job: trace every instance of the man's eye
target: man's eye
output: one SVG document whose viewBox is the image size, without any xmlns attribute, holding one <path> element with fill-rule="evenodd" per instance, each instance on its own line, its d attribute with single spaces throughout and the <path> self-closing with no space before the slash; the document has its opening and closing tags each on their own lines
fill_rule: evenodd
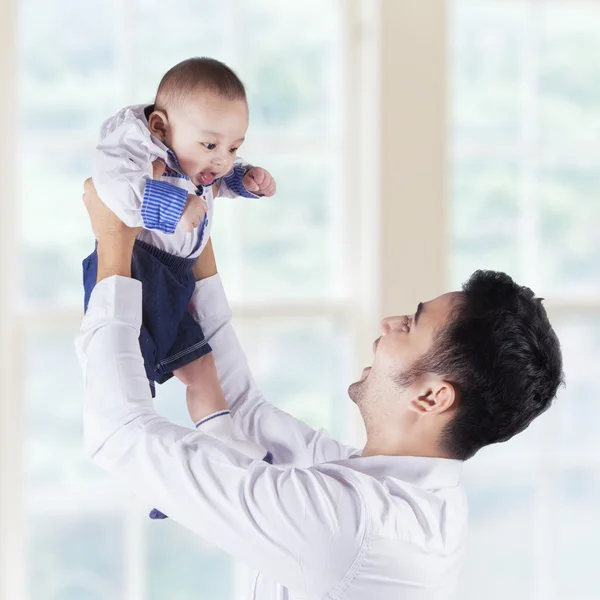
<svg viewBox="0 0 600 600">
<path fill-rule="evenodd" d="M 232 148 L 231 147 L 229 151 L 231 154 L 235 154 L 233 153 L 237 152 L 238 148 L 236 147 Z"/>
<path fill-rule="evenodd" d="M 211 150 L 212 150 L 216 148 L 216 144 L 212 143 L 204 143 L 202 144 L 206 149 Z"/>
</svg>

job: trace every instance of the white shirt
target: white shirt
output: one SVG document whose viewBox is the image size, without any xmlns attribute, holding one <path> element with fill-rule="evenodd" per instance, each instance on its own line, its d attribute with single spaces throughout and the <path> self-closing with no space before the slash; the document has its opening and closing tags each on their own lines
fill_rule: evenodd
<svg viewBox="0 0 600 600">
<path fill-rule="evenodd" d="M 170 423 L 154 411 L 139 348 L 138 334 L 141 322 L 141 282 L 117 276 L 103 280 L 95 287 L 76 344 L 85 382 L 84 433 L 87 452 L 94 462 L 116 477 L 146 502 L 258 571 L 248 598 L 259 600 L 440 600 L 453 598 L 464 553 L 467 516 L 465 493 L 459 483 L 461 462 L 447 459 L 384 456 L 360 457 L 355 449 L 336 442 L 323 430 L 316 431 L 265 401 L 253 380 L 230 321 L 231 315 L 218 275 L 198 283 L 190 306 L 211 344 L 221 382 L 236 425 L 249 438 L 274 454 L 274 466 L 244 454 L 215 423 L 230 416 L 219 417 L 193 430 Z"/>
<path fill-rule="evenodd" d="M 187 258 L 195 258 L 200 255 L 210 236 L 214 213 L 213 185 L 198 189 L 187 175 L 183 174 L 175 156 L 162 142 L 150 133 L 145 112 L 147 105 L 136 105 L 124 108 L 103 123 L 92 167 L 92 178 L 100 199 L 129 227 L 144 227 L 137 238 L 168 253 Z M 241 187 L 240 175 L 249 166 L 239 156 L 235 161 L 231 172 L 217 182 L 217 196 L 232 198 L 240 194 L 250 198 L 258 197 Z M 185 232 L 179 222 L 189 194 L 197 194 L 204 199 L 208 207 L 206 218 L 201 225 L 192 232 Z M 165 172 L 159 180 L 152 180 L 152 162 L 161 158 L 167 166 Z M 229 187 L 235 182 L 235 191 Z"/>
</svg>

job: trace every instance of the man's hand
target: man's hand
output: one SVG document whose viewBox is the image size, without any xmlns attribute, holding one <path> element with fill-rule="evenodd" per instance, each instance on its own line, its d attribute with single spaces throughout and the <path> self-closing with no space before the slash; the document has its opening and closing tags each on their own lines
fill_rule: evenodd
<svg viewBox="0 0 600 600">
<path fill-rule="evenodd" d="M 131 241 L 132 244 L 142 227 L 131 228 L 126 225 L 100 200 L 92 180 L 93 179 L 89 178 L 84 183 L 84 192 L 82 198 L 89 215 L 93 233 L 100 246 L 101 245 Z"/>
<path fill-rule="evenodd" d="M 276 184 L 274 179 L 268 171 L 259 167 L 251 167 L 245 174 L 241 182 L 248 191 L 260 196 L 265 196 L 269 197 L 274 195 L 276 191 Z"/>
<path fill-rule="evenodd" d="M 126 225 L 100 200 L 91 178 L 88 178 L 84 183 L 84 192 L 82 198 L 89 215 L 93 232 L 98 242 L 98 271 L 97 282 L 112 275 L 131 276 L 131 255 L 134 243 L 141 227 L 131 228 Z M 158 160 L 153 163 L 153 177 L 158 180 L 164 171 L 165 164 Z"/>
</svg>

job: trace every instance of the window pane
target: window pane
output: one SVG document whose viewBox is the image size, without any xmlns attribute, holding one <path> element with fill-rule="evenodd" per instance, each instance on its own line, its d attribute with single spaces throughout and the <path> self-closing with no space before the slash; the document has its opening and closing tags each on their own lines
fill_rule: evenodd
<svg viewBox="0 0 600 600">
<path fill-rule="evenodd" d="M 597 143 L 600 138 L 600 114 L 598 110 L 600 103 L 600 38 L 599 34 L 600 6 L 597 2 L 551 2 L 539 7 L 541 44 L 539 57 L 540 63 L 540 115 L 542 138 L 560 145 L 578 141 L 589 141 Z"/>
<path fill-rule="evenodd" d="M 475 158 L 456 158 L 453 165 L 452 184 L 451 226 L 453 247 L 452 256 L 452 283 L 456 286 L 463 282 L 477 269 L 492 269 L 508 272 L 515 277 L 519 277 L 519 167 L 513 160 Z"/>
<path fill-rule="evenodd" d="M 477 474 L 469 475 L 469 462 L 465 468 L 465 481 L 469 502 L 470 526 L 467 555 L 462 578 L 462 593 L 458 596 L 465 600 L 485 600 L 527 599 L 532 598 L 533 572 L 534 568 L 533 541 L 534 489 L 529 474 L 518 477 L 484 478 Z"/>
<path fill-rule="evenodd" d="M 102 477 L 100 470 L 90 464 L 83 452 L 81 415 L 83 392 L 79 366 L 76 359 L 73 343 L 73 331 L 58 331 L 46 333 L 36 332 L 28 334 L 25 347 L 26 357 L 24 371 L 28 374 L 25 380 L 26 408 L 25 414 L 26 454 L 27 477 L 34 496 L 38 486 L 63 486 L 79 479 L 86 480 Z"/>
<path fill-rule="evenodd" d="M 600 506 L 600 475 L 598 470 L 592 471 L 579 469 L 563 473 L 555 485 L 555 500 L 557 505 L 554 544 L 555 548 L 553 570 L 556 588 L 556 598 L 567 598 L 571 600 L 596 600 L 598 596 L 597 558 L 600 554 L 600 520 L 598 516 L 598 506 Z"/>
<path fill-rule="evenodd" d="M 490 137 L 497 139 L 505 139 L 519 137 L 521 124 L 522 67 L 521 62 L 524 41 L 526 9 L 524 2 L 484 2 L 478 1 L 454 1 L 451 19 L 451 63 L 453 82 L 451 91 L 452 107 L 452 130 L 456 139 Z"/>
<path fill-rule="evenodd" d="M 30 515 L 28 521 L 28 583 L 30 600 L 113 600 L 124 597 L 124 558 L 123 554 L 122 519 L 118 513 L 90 514 L 79 514 L 69 513 Z"/>
<path fill-rule="evenodd" d="M 281 2 L 277 0 L 254 0 L 239 3 L 240 42 L 246 50 L 239 60 L 242 74 L 247 82 L 254 131 L 276 133 L 280 135 L 295 133 L 316 136 L 320 144 L 325 143 L 328 136 L 338 132 L 343 112 L 340 79 L 339 50 L 341 39 L 339 11 L 340 0 L 304 0 L 300 2 Z"/>
<path fill-rule="evenodd" d="M 99 131 L 100 124 L 113 110 L 118 98 L 116 84 L 116 45 L 117 3 L 112 0 L 103 4 L 104 10 L 91 10 L 87 4 L 71 0 L 57 0 L 51 3 L 40 0 L 22 0 L 17 3 L 19 10 L 19 45 L 20 125 L 22 134 L 49 135 L 61 135 L 68 131 Z M 36 163 L 28 165 L 30 176 L 35 177 L 39 186 L 45 187 L 42 179 L 36 175 Z"/>
<path fill-rule="evenodd" d="M 266 399 L 316 428 L 324 427 L 336 435 L 343 435 L 349 420 L 349 415 L 353 405 L 347 394 L 347 387 L 351 381 L 350 366 L 350 334 L 343 324 L 328 318 L 273 318 L 241 320 L 237 326 L 241 342 L 249 360 L 254 375 L 263 392 Z"/>
<path fill-rule="evenodd" d="M 228 290 L 233 300 L 241 301 L 266 300 L 270 301 L 311 299 L 334 296 L 338 290 L 339 266 L 334 263 L 333 216 L 334 187 L 339 179 L 333 172 L 331 158 L 312 158 L 300 156 L 270 156 L 259 162 L 271 171 L 277 179 L 278 191 L 276 197 L 254 200 L 240 199 L 219 201 L 214 227 L 215 250 L 219 266 L 229 284 Z M 227 261 L 220 261 L 223 254 Z"/>
<path fill-rule="evenodd" d="M 600 316 L 574 315 L 568 318 L 554 319 L 555 329 L 561 342 L 564 358 L 564 368 L 566 375 L 566 386 L 560 393 L 556 404 L 560 449 L 561 453 L 577 457 L 587 458 L 594 455 L 600 458 L 600 449 L 598 445 L 598 424 L 600 417 L 600 407 L 597 397 L 597 370 L 600 363 Z"/>
<path fill-rule="evenodd" d="M 598 233 L 600 229 L 600 204 L 598 200 L 598 191 L 600 187 L 600 165 L 594 164 L 575 166 L 548 164 L 543 167 L 540 176 L 541 254 L 543 261 L 539 266 L 543 276 L 543 289 L 539 292 L 545 295 L 566 295 L 570 296 L 598 294 L 600 290 L 600 247 Z"/>
<path fill-rule="evenodd" d="M 471 531 L 462 598 L 594 598 L 598 596 L 593 560 L 599 553 L 595 508 L 599 499 L 598 478 L 591 468 L 561 474 L 559 465 L 582 461 L 593 464 L 600 457 L 595 426 L 600 416 L 595 399 L 595 373 L 600 360 L 600 319 L 594 306 L 600 303 L 598 233 L 600 229 L 598 159 L 591 147 L 598 143 L 600 84 L 599 2 L 472 2 L 456 0 L 452 34 L 453 153 L 451 157 L 452 195 L 451 199 L 452 279 L 455 286 L 479 266 L 503 270 L 547 299 L 547 306 L 560 299 L 589 302 L 592 310 L 581 314 L 562 312 L 549 315 L 562 345 L 567 383 L 551 409 L 510 442 L 486 448 L 465 466 L 471 511 Z M 534 516 L 549 509 L 548 534 L 533 529 Z M 551 498 L 538 487 L 540 468 L 547 468 Z M 548 536 L 552 544 L 544 553 L 535 552 L 542 542 L 538 535 Z M 502 39 L 507 45 L 494 61 L 490 58 Z M 481 110 L 481 98 L 489 98 L 488 110 Z M 534 505 L 534 497 L 549 503 L 546 507 Z M 513 37 L 506 43 L 509 28 Z"/>
<path fill-rule="evenodd" d="M 22 201 L 19 206 L 21 223 L 20 233 L 22 249 L 20 275 L 22 296 L 34 305 L 51 306 L 64 306 L 83 307 L 83 291 L 81 261 L 94 249 L 94 240 L 89 221 L 81 200 L 84 179 L 90 175 L 91 156 L 95 143 L 91 137 L 88 144 L 69 142 L 56 144 L 51 148 L 47 143 L 24 139 L 21 150 L 21 181 Z M 31 165 L 36 165 L 36 175 L 32 178 Z"/>
<path fill-rule="evenodd" d="M 132 38 L 128 42 L 131 55 L 123 58 L 129 61 L 131 79 L 127 84 L 133 96 L 127 103 L 133 104 L 153 101 L 161 77 L 170 68 L 182 60 L 196 56 L 209 56 L 225 61 L 235 68 L 234 56 L 236 33 L 230 20 L 233 13 L 234 0 L 172 0 L 167 6 L 159 0 L 137 0 L 129 8 L 131 22 L 126 34 Z M 166 32 L 168 40 L 159 41 L 160 36 L 159 31 Z"/>
<path fill-rule="evenodd" d="M 146 525 L 147 543 L 148 600 L 164 600 L 170 598 L 181 600 L 233 600 L 234 574 L 234 562 L 220 550 L 206 544 L 195 534 L 185 529 L 179 524 L 168 520 L 159 522 L 148 520 Z"/>
</svg>

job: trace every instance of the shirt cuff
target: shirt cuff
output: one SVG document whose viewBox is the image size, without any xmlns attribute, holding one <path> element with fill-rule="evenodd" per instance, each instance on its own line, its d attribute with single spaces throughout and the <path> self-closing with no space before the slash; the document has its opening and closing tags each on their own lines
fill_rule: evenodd
<svg viewBox="0 0 600 600">
<path fill-rule="evenodd" d="M 173 234 L 180 220 L 187 201 L 188 191 L 164 181 L 149 179 L 146 183 L 141 210 L 141 215 L 146 229 L 157 230 L 167 234 Z"/>
<path fill-rule="evenodd" d="M 244 186 L 242 182 L 244 176 L 248 168 L 247 166 L 235 165 L 230 173 L 229 173 L 223 177 L 223 181 L 232 192 L 241 197 L 252 198 L 259 198 L 260 196 L 248 191 Z"/>
<path fill-rule="evenodd" d="M 140 281 L 132 278 L 116 275 L 100 280 L 92 290 L 87 310 L 82 322 L 82 330 L 87 325 L 105 319 L 114 320 L 133 327 L 139 332 L 142 322 L 142 285 Z"/>
<path fill-rule="evenodd" d="M 219 315 L 231 316 L 231 311 L 223 286 L 219 273 L 213 276 L 197 281 L 189 305 L 189 311 L 196 321 L 200 322 L 204 319 L 212 316 Z"/>
<path fill-rule="evenodd" d="M 198 428 L 209 421 L 210 421 L 216 418 L 227 415 L 230 415 L 230 411 L 231 410 L 227 409 L 212 414 L 206 417 L 195 423 L 196 428 Z"/>
<path fill-rule="evenodd" d="M 232 418 L 229 410 L 222 410 L 207 416 L 200 421 L 196 423 L 196 428 L 201 432 L 211 437 L 220 441 L 229 447 L 252 459 L 256 459 L 265 460 L 270 454 L 260 445 L 246 438 L 240 427 Z M 272 462 L 272 455 L 271 460 L 266 462 Z"/>
</svg>

